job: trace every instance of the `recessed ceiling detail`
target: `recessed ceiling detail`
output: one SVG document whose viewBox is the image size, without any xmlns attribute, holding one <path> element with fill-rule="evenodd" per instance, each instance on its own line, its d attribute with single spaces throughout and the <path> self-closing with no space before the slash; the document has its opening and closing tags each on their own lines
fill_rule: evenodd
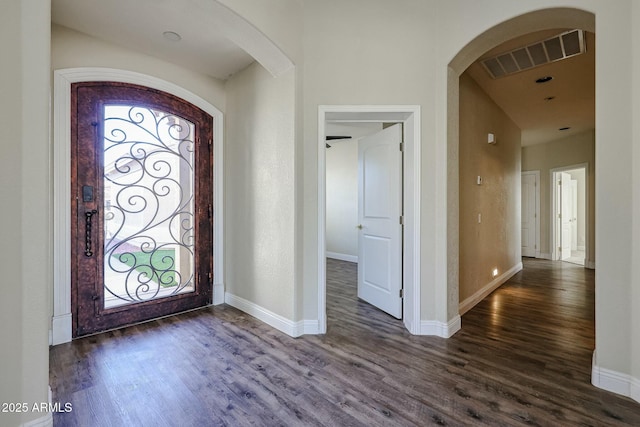
<svg viewBox="0 0 640 427">
<path fill-rule="evenodd" d="M 584 31 L 580 30 L 571 30 L 541 41 L 484 59 L 481 61 L 484 67 L 491 77 L 495 79 L 537 67 L 548 63 L 563 60 L 584 53 L 586 50 Z"/>
</svg>

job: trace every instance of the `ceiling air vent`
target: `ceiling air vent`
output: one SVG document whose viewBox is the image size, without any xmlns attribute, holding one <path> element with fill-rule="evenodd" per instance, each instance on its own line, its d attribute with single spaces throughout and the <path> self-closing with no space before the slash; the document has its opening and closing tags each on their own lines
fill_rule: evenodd
<svg viewBox="0 0 640 427">
<path fill-rule="evenodd" d="M 492 78 L 497 78 L 502 77 L 552 62 L 558 61 L 586 52 L 584 30 L 571 30 L 545 40 L 482 60 L 483 65 Z"/>
</svg>

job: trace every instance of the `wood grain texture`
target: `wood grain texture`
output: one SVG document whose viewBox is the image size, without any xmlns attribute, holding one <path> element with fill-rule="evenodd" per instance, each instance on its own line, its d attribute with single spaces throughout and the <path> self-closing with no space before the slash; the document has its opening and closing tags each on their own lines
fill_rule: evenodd
<svg viewBox="0 0 640 427">
<path fill-rule="evenodd" d="M 55 426 L 414 426 L 438 425 L 553 426 L 640 426 L 640 403 L 598 389 L 590 384 L 591 357 L 594 346 L 594 272 L 574 265 L 538 260 L 525 260 L 525 269 L 463 316 L 463 329 L 450 339 L 410 335 L 399 321 L 356 299 L 356 264 L 329 259 L 327 304 L 328 334 L 294 339 L 227 305 L 208 308 L 77 340 L 51 348 L 50 380 L 54 402 L 72 402 L 73 412 L 54 414 Z"/>
</svg>

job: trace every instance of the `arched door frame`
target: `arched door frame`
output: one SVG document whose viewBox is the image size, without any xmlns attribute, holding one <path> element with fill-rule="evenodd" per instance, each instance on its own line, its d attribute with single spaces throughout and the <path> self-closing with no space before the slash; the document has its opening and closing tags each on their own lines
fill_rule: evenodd
<svg viewBox="0 0 640 427">
<path fill-rule="evenodd" d="M 214 239 L 213 248 L 214 264 L 213 305 L 224 303 L 223 265 L 223 181 L 223 113 L 209 102 L 178 85 L 150 76 L 130 71 L 106 68 L 72 68 L 54 70 L 53 165 L 53 262 L 54 272 L 53 295 L 53 314 L 50 344 L 54 345 L 72 341 L 71 287 L 70 214 L 70 184 L 71 168 L 70 164 L 71 118 L 71 83 L 94 81 L 110 81 L 136 84 L 167 92 L 179 97 L 202 109 L 213 117 L 214 147 L 213 160 L 214 222 Z"/>
<path fill-rule="evenodd" d="M 446 267 L 447 271 L 446 294 L 448 298 L 448 313 L 458 313 L 459 308 L 459 197 L 459 77 L 472 63 L 489 50 L 505 42 L 532 32 L 560 28 L 573 28 L 586 30 L 595 33 L 595 15 L 590 12 L 574 8 L 549 8 L 523 14 L 498 24 L 478 35 L 461 49 L 449 63 L 447 78 L 447 212 L 447 225 L 446 236 L 447 256 Z"/>
<path fill-rule="evenodd" d="M 448 64 L 447 85 L 447 223 L 447 259 L 446 263 L 447 273 L 446 291 L 448 296 L 448 313 L 458 313 L 459 295 L 459 196 L 459 76 L 482 55 L 491 49 L 505 42 L 524 35 L 538 31 L 561 28 L 570 28 L 581 29 L 596 33 L 596 14 L 584 10 L 573 8 L 549 8 L 523 14 L 502 22 L 480 34 L 464 46 Z M 596 380 L 597 376 L 594 369 L 593 377 L 594 385 L 601 386 Z M 604 389 L 614 390 L 605 386 Z"/>
</svg>

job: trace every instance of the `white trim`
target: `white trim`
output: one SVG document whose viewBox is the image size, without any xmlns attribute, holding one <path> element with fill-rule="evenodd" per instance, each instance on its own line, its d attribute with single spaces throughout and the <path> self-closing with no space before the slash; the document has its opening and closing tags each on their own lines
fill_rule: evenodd
<svg viewBox="0 0 640 427">
<path fill-rule="evenodd" d="M 636 378 L 632 378 L 631 384 L 630 389 L 631 387 L 630 393 L 630 397 L 634 400 L 638 402 L 640 402 L 640 379 Z"/>
<path fill-rule="evenodd" d="M 511 268 L 499 276 L 494 279 L 465 300 L 459 303 L 459 310 L 460 316 L 464 314 L 485 298 L 492 292 L 507 281 L 517 273 L 523 269 L 523 263 L 519 262 Z"/>
<path fill-rule="evenodd" d="M 53 316 L 52 323 L 51 340 L 50 345 L 54 345 L 62 343 L 69 342 L 72 340 L 72 317 L 71 313 L 66 313 L 58 316 Z"/>
<path fill-rule="evenodd" d="M 420 146 L 421 130 L 420 126 L 421 110 L 419 105 L 319 105 L 318 110 L 318 217 L 318 256 L 317 260 L 318 284 L 318 333 L 326 333 L 326 156 L 325 126 L 329 115 L 331 121 L 374 122 L 404 122 L 404 204 L 403 209 L 405 222 L 403 248 L 403 284 L 405 295 L 403 306 L 403 317 L 405 326 L 411 334 L 420 334 L 420 293 L 421 289 L 420 274 L 420 181 L 421 177 Z"/>
<path fill-rule="evenodd" d="M 215 208 L 213 253 L 215 270 L 214 275 L 213 300 L 216 301 L 224 297 L 215 294 L 223 286 L 223 211 L 223 137 L 224 133 L 223 112 L 199 96 L 170 82 L 135 72 L 108 68 L 95 68 L 91 67 L 54 70 L 54 142 L 53 146 L 54 168 L 53 176 L 54 232 L 54 289 L 53 296 L 54 310 L 52 324 L 52 345 L 60 344 L 71 340 L 71 300 L 70 199 L 70 176 L 71 172 L 70 161 L 70 122 L 71 100 L 70 92 L 72 83 L 88 81 L 111 81 L 137 84 L 167 92 L 179 97 L 202 109 L 213 117 L 214 147 L 214 204 Z"/>
<path fill-rule="evenodd" d="M 596 265 L 595 261 L 592 261 L 585 259 L 585 268 L 594 270 L 596 269 Z"/>
<path fill-rule="evenodd" d="M 356 263 L 358 263 L 358 256 L 356 255 L 352 255 L 333 252 L 327 251 L 326 253 L 326 257 L 329 258 L 346 261 Z"/>
<path fill-rule="evenodd" d="M 540 254 L 539 258 L 548 260 L 552 260 L 552 254 L 548 253 L 540 253 Z"/>
<path fill-rule="evenodd" d="M 595 364 L 595 350 L 594 352 L 594 362 L 592 368 L 592 377 L 591 381 L 594 386 L 604 390 L 632 398 L 634 400 L 640 402 L 640 380 L 631 376 L 631 375 L 620 373 L 615 371 L 600 367 Z"/>
<path fill-rule="evenodd" d="M 541 216 L 540 193 L 540 170 L 534 170 L 532 171 L 522 171 L 520 176 L 527 175 L 533 175 L 535 178 L 535 204 L 536 202 L 535 213 L 536 217 L 535 224 L 536 228 L 535 233 L 535 258 L 540 258 L 541 256 L 540 246 L 541 236 Z"/>
<path fill-rule="evenodd" d="M 313 320 L 312 321 L 306 320 L 295 322 L 275 313 L 252 302 L 227 292 L 225 294 L 225 303 L 252 316 L 274 328 L 292 337 L 297 337 L 306 333 L 314 333 L 317 328 L 317 321 Z M 307 332 L 307 327 L 310 332 Z"/>
<path fill-rule="evenodd" d="M 213 288 L 213 294 L 212 305 L 219 305 L 224 303 L 225 293 L 225 287 L 223 283 L 214 283 Z"/>
<path fill-rule="evenodd" d="M 446 323 L 437 321 L 429 320 L 424 320 L 420 322 L 420 328 L 419 335 L 431 335 L 440 337 L 445 338 L 449 338 L 461 329 L 461 315 L 457 315 Z"/>
<path fill-rule="evenodd" d="M 49 412 L 44 415 L 43 416 L 31 421 L 22 424 L 21 423 L 22 427 L 52 427 L 53 425 L 53 417 L 52 413 Z"/>
</svg>

